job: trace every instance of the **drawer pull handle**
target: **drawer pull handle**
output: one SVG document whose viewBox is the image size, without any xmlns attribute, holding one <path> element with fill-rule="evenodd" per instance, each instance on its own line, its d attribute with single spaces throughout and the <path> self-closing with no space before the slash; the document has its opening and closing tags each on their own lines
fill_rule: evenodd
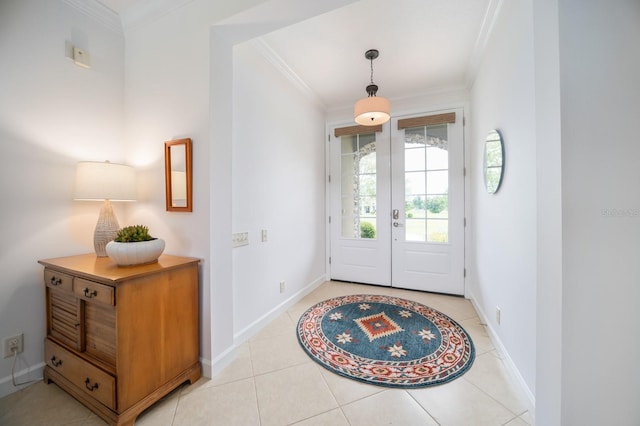
<svg viewBox="0 0 640 426">
<path fill-rule="evenodd" d="M 62 364 L 62 360 L 57 360 L 55 356 L 52 356 L 50 360 L 51 362 L 54 367 L 58 367 Z"/>
<path fill-rule="evenodd" d="M 93 298 L 93 297 L 97 296 L 97 292 L 95 289 L 91 291 L 87 288 L 86 289 L 85 287 L 84 292 L 85 297 L 89 298 Z"/>
<path fill-rule="evenodd" d="M 95 384 L 91 385 L 90 378 L 86 378 L 85 383 L 86 388 L 90 391 L 93 391 L 94 389 L 98 389 L 99 386 L 98 383 L 93 383 Z"/>
<path fill-rule="evenodd" d="M 62 284 L 62 280 L 63 279 L 59 278 L 56 280 L 55 276 L 52 276 L 50 280 L 52 286 L 57 286 Z"/>
</svg>

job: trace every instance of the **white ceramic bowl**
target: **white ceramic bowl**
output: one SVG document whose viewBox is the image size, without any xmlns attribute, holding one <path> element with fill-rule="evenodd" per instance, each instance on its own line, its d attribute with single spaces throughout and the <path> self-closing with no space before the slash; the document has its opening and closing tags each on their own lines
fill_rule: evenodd
<svg viewBox="0 0 640 426">
<path fill-rule="evenodd" d="M 136 265 L 155 262 L 164 250 L 165 246 L 164 240 L 157 238 L 152 240 L 139 242 L 131 242 L 123 243 L 111 241 L 105 247 L 107 253 L 110 258 L 120 266 Z"/>
</svg>

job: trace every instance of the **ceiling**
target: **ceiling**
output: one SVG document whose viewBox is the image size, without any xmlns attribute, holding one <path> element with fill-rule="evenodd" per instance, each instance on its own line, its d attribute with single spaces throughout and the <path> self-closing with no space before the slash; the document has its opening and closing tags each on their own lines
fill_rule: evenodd
<svg viewBox="0 0 640 426">
<path fill-rule="evenodd" d="M 469 87 L 484 45 L 498 0 L 361 0 L 352 4 L 265 35 L 261 39 L 270 53 L 278 58 L 292 74 L 306 86 L 326 108 L 335 109 L 350 106 L 357 99 L 366 96 L 365 88 L 370 82 L 370 63 L 364 56 L 365 51 L 372 48 L 380 51 L 380 57 L 373 61 L 374 81 L 379 87 L 378 95 L 396 99 Z M 107 6 L 121 15 L 134 4 L 150 0 L 100 0 Z"/>
</svg>

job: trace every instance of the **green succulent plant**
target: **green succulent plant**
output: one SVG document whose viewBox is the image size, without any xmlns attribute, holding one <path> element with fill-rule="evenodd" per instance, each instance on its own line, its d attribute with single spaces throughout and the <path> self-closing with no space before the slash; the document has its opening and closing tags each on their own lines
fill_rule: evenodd
<svg viewBox="0 0 640 426">
<path fill-rule="evenodd" d="M 132 226 L 128 226 L 123 228 L 118 231 L 116 236 L 114 239 L 115 242 L 120 242 L 124 243 L 129 242 L 136 242 L 147 241 L 156 239 L 150 235 L 148 227 L 143 225 L 134 225 Z"/>
</svg>

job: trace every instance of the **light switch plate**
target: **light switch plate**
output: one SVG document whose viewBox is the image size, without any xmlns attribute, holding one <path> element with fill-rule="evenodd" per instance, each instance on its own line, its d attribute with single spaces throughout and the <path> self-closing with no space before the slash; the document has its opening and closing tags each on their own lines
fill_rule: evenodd
<svg viewBox="0 0 640 426">
<path fill-rule="evenodd" d="M 238 247 L 245 246 L 249 244 L 249 241 L 248 232 L 242 232 L 240 233 L 234 233 L 232 236 L 233 247 Z"/>
<path fill-rule="evenodd" d="M 73 60 L 75 64 L 85 68 L 90 68 L 90 57 L 89 52 L 84 50 L 77 47 L 73 47 Z"/>
</svg>

